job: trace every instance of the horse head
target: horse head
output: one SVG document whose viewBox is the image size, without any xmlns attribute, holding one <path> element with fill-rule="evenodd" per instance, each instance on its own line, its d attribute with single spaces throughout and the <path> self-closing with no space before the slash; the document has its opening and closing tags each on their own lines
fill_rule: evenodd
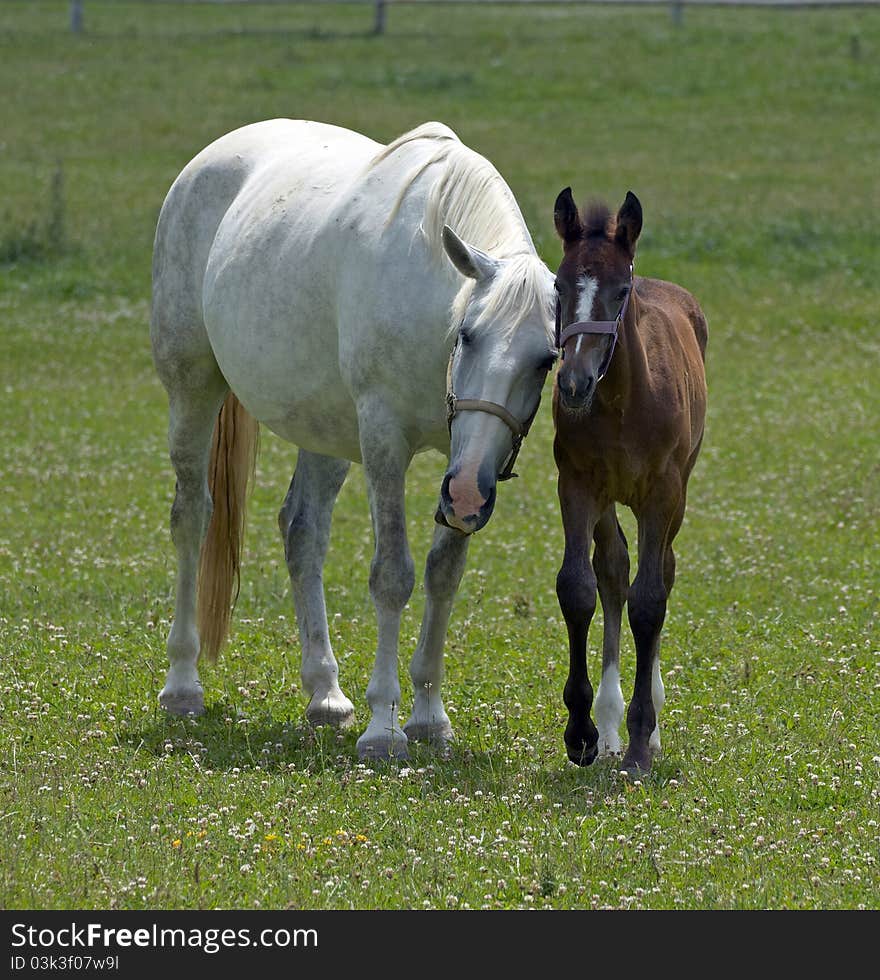
<svg viewBox="0 0 880 980">
<path fill-rule="evenodd" d="M 615 218 L 604 204 L 592 204 L 582 217 L 575 204 L 569 187 L 557 196 L 554 212 L 555 227 L 564 247 L 564 254 L 556 276 L 557 304 L 557 343 L 563 360 L 556 378 L 556 397 L 566 410 L 576 413 L 588 410 L 599 382 L 608 370 L 633 287 L 633 265 L 636 243 L 642 227 L 642 210 L 638 198 L 629 191 Z"/>
<path fill-rule="evenodd" d="M 552 342 L 553 275 L 532 251 L 498 259 L 463 241 L 448 226 L 443 229 L 443 246 L 457 270 L 470 281 L 448 370 L 447 399 L 451 446 L 448 467 L 442 483 L 437 521 L 466 533 L 473 533 L 486 525 L 494 508 L 497 482 L 515 476 L 513 466 L 521 444 L 538 409 L 543 385 L 556 357 Z"/>
</svg>

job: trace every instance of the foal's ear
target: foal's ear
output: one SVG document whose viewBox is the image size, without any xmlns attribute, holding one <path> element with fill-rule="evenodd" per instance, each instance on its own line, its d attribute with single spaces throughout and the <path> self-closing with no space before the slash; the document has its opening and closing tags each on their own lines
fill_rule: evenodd
<svg viewBox="0 0 880 980">
<path fill-rule="evenodd" d="M 642 208 L 638 198 L 632 192 L 628 190 L 625 200 L 620 209 L 617 216 L 617 225 L 615 235 L 616 241 L 633 256 L 635 251 L 636 243 L 642 228 Z"/>
<path fill-rule="evenodd" d="M 442 232 L 442 240 L 445 251 L 452 262 L 461 274 L 467 277 L 478 281 L 492 278 L 497 270 L 499 264 L 497 260 L 479 249 L 463 241 L 448 225 L 444 225 Z"/>
<path fill-rule="evenodd" d="M 570 187 L 566 187 L 557 197 L 554 207 L 554 222 L 557 233 L 566 246 L 581 239 L 584 229 Z"/>
</svg>

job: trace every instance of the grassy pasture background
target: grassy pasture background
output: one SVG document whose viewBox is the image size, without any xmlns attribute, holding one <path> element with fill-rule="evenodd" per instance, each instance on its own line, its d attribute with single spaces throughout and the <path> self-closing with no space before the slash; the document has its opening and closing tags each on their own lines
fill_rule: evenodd
<svg viewBox="0 0 880 980">
<path fill-rule="evenodd" d="M 687 10 L 680 29 L 662 9 L 391 9 L 386 37 L 369 37 L 370 7 L 194 8 L 87 2 L 85 35 L 68 34 L 66 2 L 5 0 L 0 9 L 0 426 L 0 710 L 0 905 L 7 908 L 370 907 L 877 908 L 880 904 L 880 642 L 878 638 L 878 340 L 880 11 Z M 305 727 L 295 627 L 275 519 L 297 452 L 265 433 L 233 640 L 217 667 L 203 669 L 209 712 L 200 720 L 168 720 L 158 711 L 175 571 L 167 521 L 174 486 L 165 446 L 166 400 L 152 369 L 147 333 L 150 251 L 159 206 L 175 174 L 203 145 L 242 123 L 281 115 L 329 120 L 386 140 L 431 117 L 445 121 L 507 176 L 548 265 L 558 263 L 551 205 L 562 186 L 618 202 L 633 188 L 646 208 L 638 270 L 683 282 L 701 299 L 709 320 L 709 426 L 678 545 L 679 575 L 665 626 L 664 753 L 649 778 L 633 783 L 605 762 L 581 771 L 564 761 L 565 632 L 553 589 L 563 543 L 555 496 L 548 397 L 521 456 L 519 481 L 502 487 L 494 518 L 474 542 L 448 639 L 446 696 L 460 740 L 448 760 L 416 746 L 409 767 L 358 766 L 353 734 L 312 733 Z M 372 543 L 361 472 L 355 467 L 339 499 L 325 579 L 335 651 L 362 726 L 375 631 L 366 582 Z M 408 512 L 413 555 L 424 563 L 443 459 L 428 453 L 411 470 Z M 402 676 L 417 635 L 423 598 L 418 587 L 403 618 Z M 632 684 L 632 643 L 624 631 L 624 688 Z M 598 670 L 599 613 L 591 637 L 591 667 Z"/>
</svg>

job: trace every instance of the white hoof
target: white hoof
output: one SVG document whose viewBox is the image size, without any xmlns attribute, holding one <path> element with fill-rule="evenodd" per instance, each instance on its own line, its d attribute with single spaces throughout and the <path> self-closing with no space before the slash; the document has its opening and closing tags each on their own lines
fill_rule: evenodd
<svg viewBox="0 0 880 980">
<path fill-rule="evenodd" d="M 404 731 L 408 740 L 427 743 L 440 750 L 446 750 L 454 739 L 454 733 L 450 721 L 446 717 L 443 721 L 429 722 L 423 722 L 411 719 L 404 725 Z"/>
<path fill-rule="evenodd" d="M 600 758 L 621 756 L 622 752 L 622 744 L 619 736 L 616 732 L 612 734 L 604 734 L 600 733 L 598 745 L 598 754 Z"/>
<path fill-rule="evenodd" d="M 306 711 L 306 717 L 309 724 L 313 727 L 327 726 L 342 730 L 351 727 L 355 721 L 354 707 L 351 701 L 343 694 L 341 690 L 337 690 L 313 695 Z"/>
<path fill-rule="evenodd" d="M 357 752 L 360 760 L 408 760 L 408 743 L 407 736 L 400 728 L 377 735 L 371 735 L 368 730 L 357 740 Z"/>
<path fill-rule="evenodd" d="M 190 688 L 171 690 L 166 686 L 160 693 L 158 698 L 160 705 L 168 714 L 176 716 L 199 715 L 203 714 L 205 710 L 203 690 L 201 686 Z"/>
</svg>

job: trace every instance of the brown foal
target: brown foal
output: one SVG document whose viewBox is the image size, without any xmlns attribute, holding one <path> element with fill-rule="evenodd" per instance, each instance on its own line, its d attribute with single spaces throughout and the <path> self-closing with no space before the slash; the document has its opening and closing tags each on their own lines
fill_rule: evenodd
<svg viewBox="0 0 880 980">
<path fill-rule="evenodd" d="M 685 513 L 687 482 L 702 442 L 707 399 L 704 363 L 708 324 L 692 294 L 672 283 L 632 275 L 635 248 L 642 226 L 642 208 L 631 192 L 615 216 L 603 205 L 593 205 L 582 216 L 568 187 L 557 198 L 553 219 L 565 251 L 557 276 L 560 365 L 555 378 L 553 400 L 558 491 L 565 536 L 564 559 L 557 578 L 557 594 L 568 632 L 570 665 L 563 696 L 569 715 L 564 737 L 569 758 L 579 765 L 590 765 L 598 754 L 618 754 L 621 749 L 619 730 L 624 710 L 619 668 L 619 645 L 623 606 L 626 602 L 636 650 L 636 672 L 632 698 L 627 711 L 628 746 L 622 765 L 631 772 L 648 771 L 660 744 L 658 718 L 665 696 L 659 666 L 660 635 L 676 571 L 672 545 Z M 592 721 L 593 695 L 586 659 L 588 629 L 596 608 L 597 589 L 604 615 L 602 675 L 595 701 L 596 726 Z M 638 570 L 631 586 L 628 546 L 617 519 L 615 503 L 630 506 L 638 525 Z"/>
</svg>

